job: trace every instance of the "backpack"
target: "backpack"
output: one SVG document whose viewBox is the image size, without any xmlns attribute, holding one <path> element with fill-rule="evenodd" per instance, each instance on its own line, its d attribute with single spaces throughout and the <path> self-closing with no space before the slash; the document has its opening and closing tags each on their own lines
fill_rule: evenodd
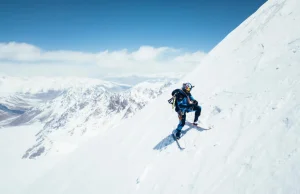
<svg viewBox="0 0 300 194">
<path fill-rule="evenodd" d="M 172 104 L 172 108 L 176 107 L 175 108 L 176 113 L 177 112 L 179 111 L 179 107 L 177 106 L 177 102 L 180 101 L 181 101 L 186 97 L 188 96 L 180 89 L 176 89 L 174 90 L 173 90 L 171 94 L 172 96 L 172 98 L 167 101 L 171 104 Z"/>
</svg>

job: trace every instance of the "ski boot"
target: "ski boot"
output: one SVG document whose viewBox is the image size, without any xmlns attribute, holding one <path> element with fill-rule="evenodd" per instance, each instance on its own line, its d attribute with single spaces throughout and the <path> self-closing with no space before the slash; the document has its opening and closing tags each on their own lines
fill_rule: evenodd
<svg viewBox="0 0 300 194">
<path fill-rule="evenodd" d="M 182 134 L 181 135 L 181 130 L 174 130 L 173 134 L 177 140 L 181 138 Z"/>
<path fill-rule="evenodd" d="M 199 126 L 200 125 L 200 121 L 198 120 L 196 121 L 194 121 L 193 124 L 195 126 Z"/>
</svg>

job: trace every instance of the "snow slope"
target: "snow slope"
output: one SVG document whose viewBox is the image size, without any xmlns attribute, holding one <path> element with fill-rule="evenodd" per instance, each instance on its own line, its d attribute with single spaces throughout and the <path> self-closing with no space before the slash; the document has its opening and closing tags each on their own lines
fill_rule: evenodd
<svg viewBox="0 0 300 194">
<path fill-rule="evenodd" d="M 60 157 L 45 157 L 38 160 L 25 160 L 21 158 L 26 148 L 30 147 L 35 140 L 35 135 L 42 126 L 40 123 L 36 123 L 32 125 L 10 127 L 0 128 L 0 155 L 1 153 L 0 170 L 1 174 L 0 175 L 0 193 L 24 193 L 23 190 L 49 170 L 62 158 L 62 154 Z"/>
<path fill-rule="evenodd" d="M 80 148 L 27 187 L 22 193 L 38 194 L 85 193 L 210 193 L 254 193 L 258 194 L 275 193 L 300 193 L 300 149 L 300 133 L 299 129 L 300 103 L 300 30 L 298 26 L 300 22 L 300 2 L 296 0 L 270 0 L 231 33 L 214 49 L 210 53 L 198 67 L 181 81 L 190 81 L 196 86 L 193 90 L 193 94 L 201 103 L 203 110 L 201 117 L 203 129 L 197 129 L 187 125 L 184 129 L 186 133 L 182 140 L 186 147 L 185 151 L 180 151 L 175 143 L 168 140 L 169 135 L 176 126 L 178 121 L 175 113 L 167 102 L 170 97 L 171 89 L 152 102 L 147 107 L 130 119 L 101 136 L 96 137 L 91 141 Z M 210 130 L 204 130 L 209 125 L 215 126 Z M 192 114 L 188 114 L 188 120 L 192 120 Z"/>
</svg>

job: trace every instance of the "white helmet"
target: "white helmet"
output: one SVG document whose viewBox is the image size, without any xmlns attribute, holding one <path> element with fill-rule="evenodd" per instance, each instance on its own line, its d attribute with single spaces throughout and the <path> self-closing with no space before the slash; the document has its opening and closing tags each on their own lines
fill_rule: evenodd
<svg viewBox="0 0 300 194">
<path fill-rule="evenodd" d="M 191 83 L 183 83 L 182 90 L 183 90 L 189 93 L 194 86 L 193 87 Z"/>
</svg>

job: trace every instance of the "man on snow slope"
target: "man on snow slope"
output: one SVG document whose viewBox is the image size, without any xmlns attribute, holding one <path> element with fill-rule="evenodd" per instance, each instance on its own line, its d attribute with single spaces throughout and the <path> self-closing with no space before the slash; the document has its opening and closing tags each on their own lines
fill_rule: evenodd
<svg viewBox="0 0 300 194">
<path fill-rule="evenodd" d="M 198 126 L 199 122 L 198 119 L 201 114 L 201 106 L 198 105 L 198 103 L 191 94 L 191 91 L 194 86 L 193 86 L 189 83 L 184 83 L 182 87 L 182 89 L 177 89 L 172 92 L 173 99 L 175 102 L 175 111 L 178 113 L 179 123 L 175 131 L 174 130 L 175 136 L 178 140 L 181 136 L 181 131 L 184 125 L 185 125 L 186 117 L 186 113 L 193 112 L 195 111 L 195 115 L 193 124 Z"/>
</svg>

